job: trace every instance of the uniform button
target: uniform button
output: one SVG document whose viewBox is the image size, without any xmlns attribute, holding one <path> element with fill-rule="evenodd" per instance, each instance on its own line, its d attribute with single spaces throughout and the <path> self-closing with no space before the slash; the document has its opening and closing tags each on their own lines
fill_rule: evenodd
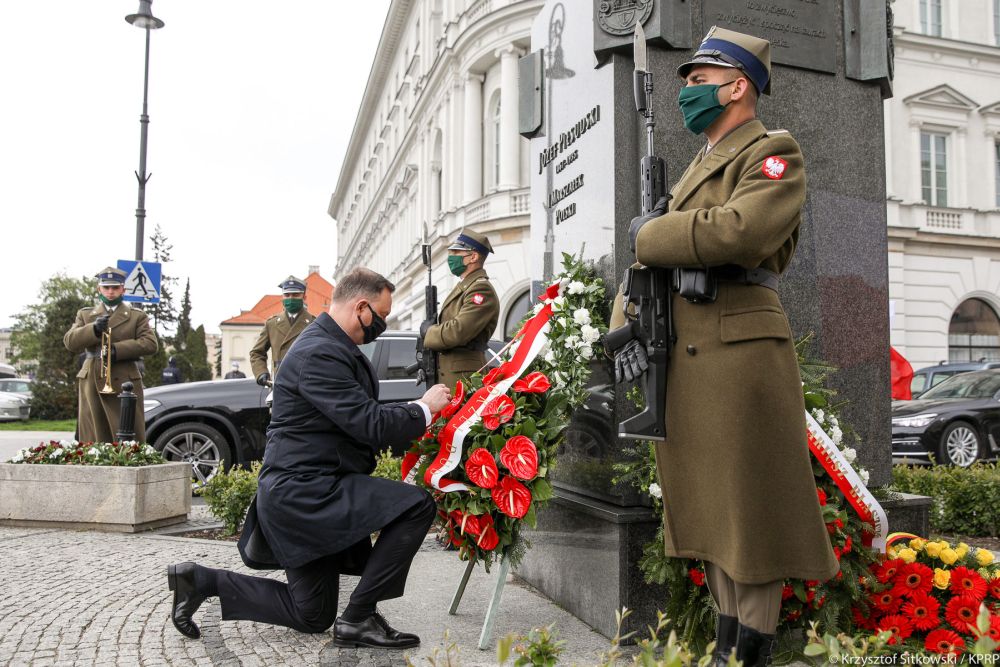
<svg viewBox="0 0 1000 667">
<path fill-rule="evenodd" d="M 697 348 L 693 345 L 688 345 L 686 349 L 686 350 L 689 355 L 694 356 L 697 352 Z"/>
</svg>

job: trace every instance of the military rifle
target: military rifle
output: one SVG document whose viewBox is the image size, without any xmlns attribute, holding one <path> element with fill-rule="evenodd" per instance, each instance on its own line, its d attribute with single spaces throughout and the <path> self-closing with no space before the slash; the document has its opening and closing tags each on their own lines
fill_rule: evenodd
<svg viewBox="0 0 1000 667">
<path fill-rule="evenodd" d="M 428 328 L 438 323 L 438 308 L 437 289 L 433 282 L 431 260 L 431 244 L 424 242 L 421 247 L 423 264 L 427 269 L 428 283 L 425 287 L 425 318 L 420 327 L 420 334 L 417 340 L 416 355 L 417 385 L 423 383 L 428 388 L 438 383 L 438 364 L 437 353 L 424 347 L 424 336 Z"/>
<path fill-rule="evenodd" d="M 633 267 L 626 270 L 623 281 L 623 307 L 627 323 L 606 335 L 604 342 L 606 350 L 615 357 L 616 382 L 641 381 L 645 405 L 641 412 L 619 423 L 619 438 L 662 441 L 665 437 L 666 377 L 672 328 L 671 299 L 671 270 L 661 268 Z M 634 38 L 634 92 L 637 111 L 644 117 L 647 137 L 647 154 L 642 158 L 640 168 L 641 198 L 641 215 L 652 212 L 661 198 L 669 199 L 666 189 L 666 161 L 655 155 L 654 144 L 655 119 L 652 104 L 653 80 L 647 65 L 646 40 L 641 24 L 637 23 Z"/>
</svg>

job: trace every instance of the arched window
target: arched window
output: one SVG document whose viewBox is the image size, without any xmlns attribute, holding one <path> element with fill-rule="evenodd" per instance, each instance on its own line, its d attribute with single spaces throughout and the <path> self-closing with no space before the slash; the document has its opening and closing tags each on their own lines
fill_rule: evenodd
<svg viewBox="0 0 1000 667">
<path fill-rule="evenodd" d="M 493 188 L 499 187 L 500 179 L 500 156 L 501 150 L 500 111 L 501 97 L 499 89 L 494 94 L 488 107 L 488 115 L 487 120 L 489 148 L 486 152 L 489 163 L 486 172 L 489 176 L 489 186 Z"/>
<path fill-rule="evenodd" d="M 504 320 L 504 326 L 503 330 L 504 340 L 510 340 L 517 331 L 521 322 L 530 309 L 530 291 L 526 290 L 514 300 L 509 308 Z"/>
<path fill-rule="evenodd" d="M 967 362 L 983 360 L 989 361 L 1000 360 L 1000 318 L 992 307 L 985 301 L 977 298 L 971 298 L 961 303 L 952 315 L 949 327 L 949 362 Z"/>
</svg>

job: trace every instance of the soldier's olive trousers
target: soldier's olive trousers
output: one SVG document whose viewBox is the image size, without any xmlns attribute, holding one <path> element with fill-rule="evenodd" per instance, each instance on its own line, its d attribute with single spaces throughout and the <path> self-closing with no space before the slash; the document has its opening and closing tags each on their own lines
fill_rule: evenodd
<svg viewBox="0 0 1000 667">
<path fill-rule="evenodd" d="M 781 601 L 782 581 L 776 581 L 763 584 L 743 584 L 735 581 L 719 567 L 713 563 L 705 562 L 706 580 L 710 591 L 722 614 L 738 618 L 739 623 L 764 634 L 774 634 L 777 627 Z"/>
<path fill-rule="evenodd" d="M 121 392 L 120 383 L 115 383 L 115 394 L 100 394 L 94 378 L 90 376 L 78 379 L 78 410 L 77 441 L 82 442 L 112 442 L 116 440 L 120 421 L 120 400 L 118 396 Z M 137 442 L 145 442 L 145 430 L 143 410 L 143 389 L 141 380 L 133 380 L 134 392 L 137 396 L 135 414 L 135 430 Z"/>
</svg>

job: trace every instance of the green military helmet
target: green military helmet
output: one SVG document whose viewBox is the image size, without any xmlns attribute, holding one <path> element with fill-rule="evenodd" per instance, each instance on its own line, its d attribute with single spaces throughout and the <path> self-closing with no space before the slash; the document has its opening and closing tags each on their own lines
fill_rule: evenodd
<svg viewBox="0 0 1000 667">
<path fill-rule="evenodd" d="M 771 62 L 769 41 L 750 35 L 712 26 L 701 43 L 693 58 L 678 67 L 677 72 L 681 78 L 686 78 L 693 66 L 701 64 L 735 68 L 743 72 L 753 83 L 758 93 L 770 94 L 770 84 Z"/>
<path fill-rule="evenodd" d="M 98 279 L 98 287 L 109 286 L 122 286 L 126 283 L 127 276 L 125 272 L 115 267 L 107 266 L 94 276 Z"/>
<path fill-rule="evenodd" d="M 494 251 L 488 237 L 484 234 L 469 230 L 463 230 L 448 248 L 448 250 L 469 250 L 474 251 L 485 257 Z"/>
</svg>

